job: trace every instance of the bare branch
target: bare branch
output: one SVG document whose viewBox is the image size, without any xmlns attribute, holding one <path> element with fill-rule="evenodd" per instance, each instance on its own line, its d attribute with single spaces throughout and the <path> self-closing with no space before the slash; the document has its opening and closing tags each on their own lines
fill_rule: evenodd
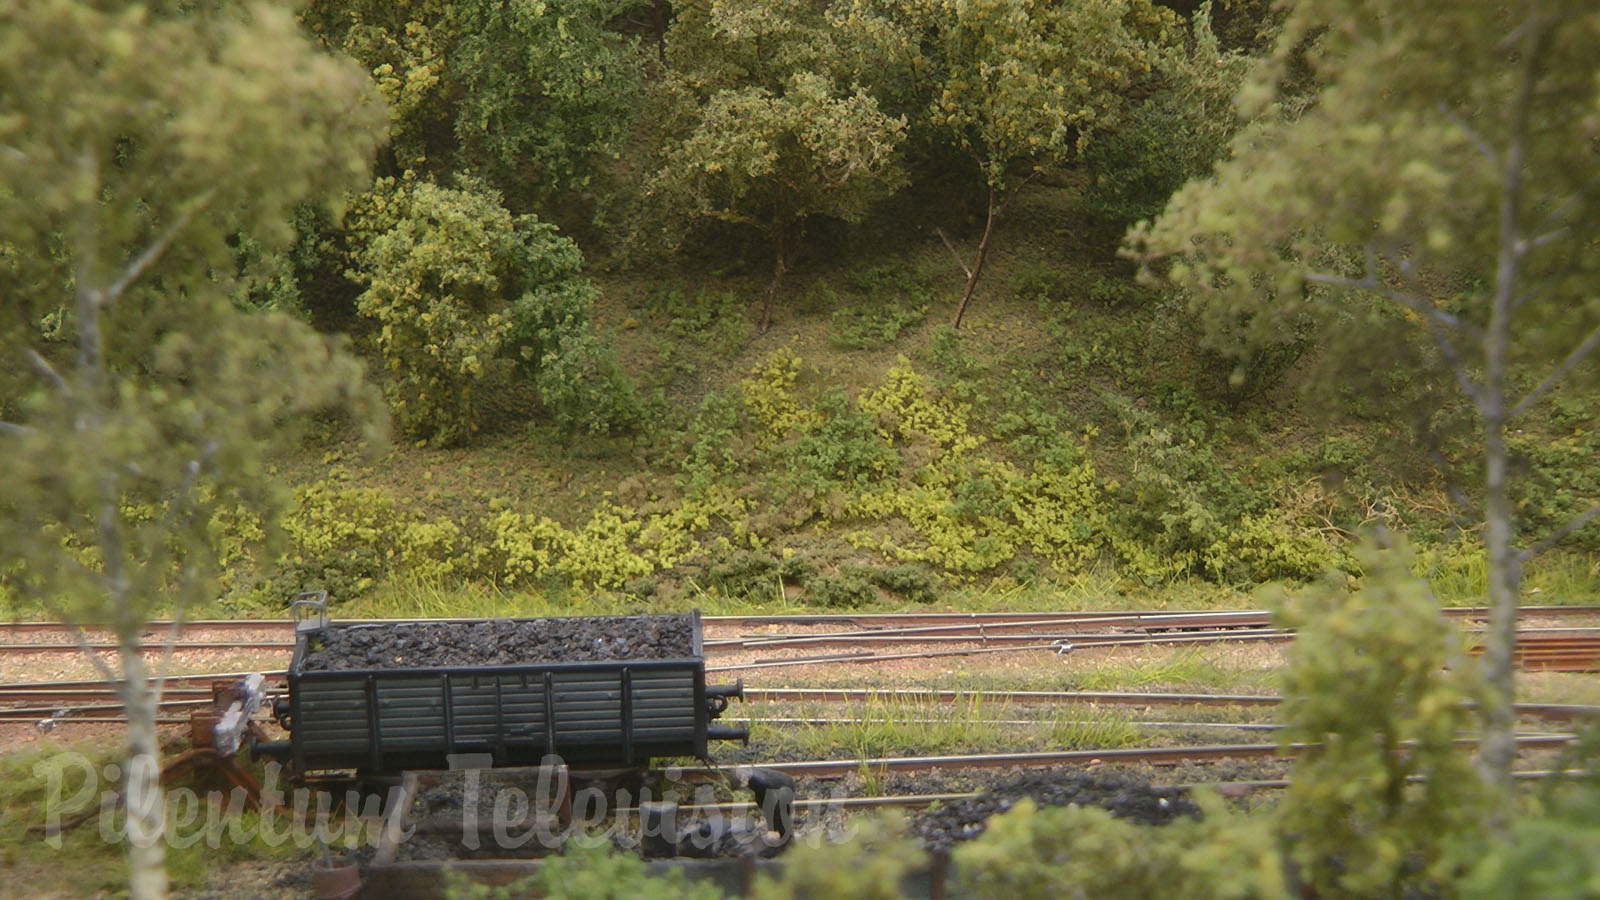
<svg viewBox="0 0 1600 900">
<path fill-rule="evenodd" d="M 955 259 L 961 269 L 969 280 L 972 276 L 971 271 L 957 250 L 941 229 L 936 227 L 934 230 Z"/>
<path fill-rule="evenodd" d="M 35 431 L 30 427 L 21 425 L 5 421 L 0 421 L 0 434 L 18 437 L 27 436 Z"/>
<path fill-rule="evenodd" d="M 215 194 L 215 188 L 206 191 L 190 208 L 185 210 L 137 257 L 130 263 L 104 293 L 103 302 L 108 304 L 113 302 L 152 264 L 162 255 L 181 231 L 197 213 L 210 203 Z"/>
<path fill-rule="evenodd" d="M 1480 413 L 1485 412 L 1485 407 L 1482 389 L 1470 377 L 1463 362 L 1446 334 L 1439 329 L 1435 328 L 1430 330 L 1443 357 L 1449 365 L 1458 384 Z"/>
<path fill-rule="evenodd" d="M 1591 189 L 1600 184 L 1600 176 L 1596 176 L 1566 198 L 1544 218 L 1541 227 L 1551 226 L 1562 222 L 1566 216 L 1583 198 Z"/>
<path fill-rule="evenodd" d="M 104 659 L 90 646 L 81 628 L 74 623 L 66 621 L 64 617 L 58 616 L 62 620 L 70 635 L 75 646 L 90 660 L 94 667 L 109 684 L 114 684 L 120 680 L 118 675 Z"/>
<path fill-rule="evenodd" d="M 1042 174 L 1042 168 L 1036 168 L 1020 182 L 1008 191 L 1006 199 L 996 206 L 993 214 L 996 218 L 1002 213 L 1011 200 L 1018 196 L 1027 185 Z"/>
<path fill-rule="evenodd" d="M 1470 335 L 1476 335 L 1478 331 L 1476 327 L 1444 312 L 1423 299 L 1383 284 L 1369 271 L 1367 276 L 1358 280 L 1318 273 L 1311 273 L 1305 276 L 1306 280 L 1316 284 L 1376 292 L 1443 327 Z"/>
<path fill-rule="evenodd" d="M 1480 412 L 1484 410 L 1482 390 L 1469 376 L 1465 365 L 1450 339 L 1450 331 L 1476 337 L 1480 333 L 1477 328 L 1438 309 L 1424 299 L 1383 284 L 1377 277 L 1376 253 L 1370 244 L 1365 247 L 1366 273 L 1360 280 L 1319 273 L 1311 273 L 1305 276 L 1307 281 L 1318 284 L 1375 292 L 1412 311 L 1425 319 L 1443 357 L 1449 365 L 1460 387 Z"/>
<path fill-rule="evenodd" d="M 1568 236 L 1572 232 L 1569 227 L 1564 226 L 1543 233 L 1532 238 L 1519 240 L 1516 245 L 1515 250 L 1518 256 L 1524 256 L 1530 251 Z"/>
<path fill-rule="evenodd" d="M 183 483 L 178 490 L 178 495 L 166 511 L 159 532 L 166 532 L 181 511 L 186 521 L 192 518 L 195 508 L 192 496 L 192 490 L 210 457 L 219 449 L 219 443 L 213 440 L 207 442 L 199 455 L 187 464 Z M 180 590 L 167 637 L 164 643 L 163 657 L 156 670 L 155 685 L 155 695 L 159 698 L 169 671 L 181 625 L 184 593 Z"/>
<path fill-rule="evenodd" d="M 90 661 L 94 667 L 109 684 L 113 684 L 119 680 L 119 676 L 101 656 L 90 646 L 80 626 L 70 620 L 64 611 L 39 589 L 23 581 L 18 586 L 38 603 L 46 612 L 59 621 L 67 630 L 74 644 Z"/>
<path fill-rule="evenodd" d="M 1438 111 L 1451 121 L 1474 146 L 1483 157 L 1493 166 L 1498 166 L 1497 156 L 1494 148 L 1457 113 L 1441 102 L 1437 107 Z"/>
<path fill-rule="evenodd" d="M 25 352 L 35 372 L 52 383 L 63 395 L 70 395 L 70 388 L 66 381 L 44 357 L 32 348 L 27 348 Z"/>
<path fill-rule="evenodd" d="M 0 145 L 0 152 L 4 153 L 6 157 L 18 162 L 23 162 L 27 161 L 28 157 L 25 153 L 13 146 L 7 144 L 5 145 Z"/>
<path fill-rule="evenodd" d="M 1523 412 L 1537 399 L 1554 385 L 1560 377 L 1581 361 L 1600 344 L 1600 326 L 1596 326 L 1544 380 L 1510 410 L 1509 418 L 1515 418 Z"/>
<path fill-rule="evenodd" d="M 1526 561 L 1550 548 L 1600 515 L 1600 504 L 1596 504 L 1535 545 L 1521 552 L 1518 556 L 1518 563 Z"/>
</svg>

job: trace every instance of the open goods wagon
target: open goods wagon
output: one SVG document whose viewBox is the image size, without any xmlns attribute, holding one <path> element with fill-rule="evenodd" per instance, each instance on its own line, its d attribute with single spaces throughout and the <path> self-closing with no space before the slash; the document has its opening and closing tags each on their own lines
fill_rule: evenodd
<svg viewBox="0 0 1600 900">
<path fill-rule="evenodd" d="M 275 713 L 291 735 L 288 745 L 268 749 L 291 757 L 298 772 L 354 768 L 373 773 L 447 767 L 455 754 L 487 755 L 494 766 L 537 764 L 552 754 L 575 766 L 646 766 L 652 757 L 706 756 L 710 740 L 747 740 L 746 729 L 711 724 L 733 697 L 742 697 L 741 685 L 706 686 L 700 615 L 331 625 L 319 608 L 317 618 L 301 622 L 287 679 L 289 696 L 275 703 Z M 333 648 L 365 648 L 327 664 Z M 517 658 L 532 640 L 533 656 Z M 494 664 L 482 664 L 473 657 L 494 657 Z"/>
</svg>

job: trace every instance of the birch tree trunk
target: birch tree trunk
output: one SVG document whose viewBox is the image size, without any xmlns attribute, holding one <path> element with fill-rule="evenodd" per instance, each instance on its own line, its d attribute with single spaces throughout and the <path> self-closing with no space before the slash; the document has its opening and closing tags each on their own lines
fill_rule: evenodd
<svg viewBox="0 0 1600 900">
<path fill-rule="evenodd" d="M 124 679 L 120 691 L 127 715 L 127 758 L 125 776 L 126 839 L 128 846 L 128 873 L 130 897 L 136 900 L 156 900 L 168 897 L 169 885 L 166 865 L 165 800 L 160 778 L 162 767 L 156 720 L 159 697 L 149 678 L 136 633 L 119 635 L 121 663 Z"/>
<path fill-rule="evenodd" d="M 1484 338 L 1484 369 L 1480 411 L 1485 423 L 1485 540 L 1487 560 L 1490 621 L 1483 662 L 1489 694 L 1485 701 L 1479 764 L 1486 784 L 1499 793 L 1509 793 L 1515 752 L 1514 731 L 1515 672 L 1514 659 L 1520 580 L 1519 562 L 1515 555 L 1512 513 L 1508 492 L 1508 461 L 1505 432 L 1508 416 L 1505 381 L 1513 311 L 1518 291 L 1519 265 L 1523 251 L 1520 217 L 1527 152 L 1526 142 L 1535 71 L 1548 28 L 1535 5 L 1524 24 L 1514 90 L 1507 113 L 1509 127 L 1502 167 L 1494 291 Z M 1505 822 L 1504 804 L 1495 804 L 1497 824 Z"/>
</svg>

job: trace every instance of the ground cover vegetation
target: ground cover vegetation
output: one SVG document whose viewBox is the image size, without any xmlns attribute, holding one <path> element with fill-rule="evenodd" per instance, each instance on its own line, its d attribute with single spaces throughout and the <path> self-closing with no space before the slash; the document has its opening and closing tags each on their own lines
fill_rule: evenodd
<svg viewBox="0 0 1600 900">
<path fill-rule="evenodd" d="M 0 506 L 0 600 L 9 614 L 115 620 L 135 678 L 144 621 L 180 607 L 267 613 L 299 589 L 329 589 L 339 611 L 409 612 L 1254 604 L 1274 585 L 1322 584 L 1403 608 L 1412 594 L 1499 607 L 1486 710 L 1509 736 L 1509 626 L 1516 601 L 1585 602 L 1600 581 L 1594 397 L 1597 83 L 1593 54 L 1600 16 L 1581 4 L 1226 0 L 1217 4 L 906 0 L 683 2 L 476 0 L 148 3 L 30 0 L 0 14 L 0 272 L 8 290 L 0 336 L 0 439 L 17 465 Z M 1413 790 L 1398 787 L 1351 832 L 1290 855 L 1326 896 L 1498 883 L 1545 857 L 1533 838 L 1552 820 L 1500 821 L 1502 845 L 1468 876 L 1451 848 L 1406 844 L 1422 831 L 1461 832 L 1410 810 Z M 1212 832 L 1180 831 L 1153 868 L 1204 881 Z M 1413 584 L 1357 548 L 1363 533 L 1409 545 Z M 1366 840 L 1365 884 L 1328 862 L 1327 846 Z M 159 895 L 159 856 L 135 850 L 134 894 Z M 356 438 L 381 432 L 386 408 L 400 440 L 373 458 Z M 1040 811 L 1032 823 L 1073 833 L 1085 812 Z M 1476 810 L 1475 798 L 1430 799 L 1424 807 Z M 153 759 L 153 729 L 141 729 L 132 755 Z M 160 833 L 160 809 L 140 807 L 144 832 Z M 1488 756 L 1491 775 L 1509 765 L 1503 740 Z M 1241 830 L 1241 859 L 1267 852 Z"/>
</svg>

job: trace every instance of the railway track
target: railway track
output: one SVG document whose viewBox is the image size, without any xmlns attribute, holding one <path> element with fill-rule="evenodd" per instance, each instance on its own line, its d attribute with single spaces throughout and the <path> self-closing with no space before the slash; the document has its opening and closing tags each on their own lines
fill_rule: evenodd
<svg viewBox="0 0 1600 900">
<path fill-rule="evenodd" d="M 1282 700 L 1276 695 L 1082 691 L 984 691 L 902 688 L 838 688 L 756 687 L 744 689 L 747 703 L 818 703 L 864 705 L 881 702 L 905 706 L 965 703 L 992 703 L 1007 707 L 1091 706 L 1160 707 L 1276 707 Z M 53 719 L 62 724 L 87 723 L 108 718 L 122 708 L 114 689 L 102 682 L 76 682 L 63 685 L 48 684 L 0 685 L 0 722 Z M 168 687 L 158 708 L 171 714 L 211 704 L 212 682 L 234 680 L 244 673 L 221 673 L 191 677 L 208 685 Z M 1600 720 L 1600 706 L 1525 703 L 1515 706 L 1518 716 L 1545 721 Z M 268 683 L 282 690 L 282 672 L 268 674 Z M 825 721 L 842 722 L 844 717 L 831 715 Z M 1223 723 L 1194 723 L 1200 725 L 1223 727 Z"/>
<path fill-rule="evenodd" d="M 836 615 L 706 617 L 704 621 L 713 627 L 788 629 L 707 639 L 703 648 L 709 654 L 784 653 L 715 667 L 717 671 L 732 672 L 768 668 L 871 662 L 1029 651 L 1065 652 L 1098 647 L 1292 641 L 1293 632 L 1272 627 L 1269 613 L 1259 610 L 1202 612 L 1117 612 L 861 614 Z M 1520 631 L 1515 661 L 1525 669 L 1548 671 L 1600 671 L 1600 627 L 1574 628 L 1542 627 Z M 173 649 L 183 651 L 291 650 L 293 643 L 292 623 L 286 620 L 226 620 L 185 622 Z M 68 653 L 81 649 L 111 650 L 117 647 L 102 631 L 87 629 L 80 644 L 59 624 L 44 622 L 0 623 L 0 655 Z M 1600 607 L 1524 607 L 1525 618 L 1600 617 Z M 153 623 L 145 633 L 151 652 L 162 650 L 171 623 Z M 1446 616 L 1471 622 L 1487 614 L 1481 607 L 1443 609 Z M 807 649 L 848 651 L 797 656 L 791 651 Z M 846 631 L 801 632 L 793 629 L 853 627 Z M 348 624 L 377 624 L 393 620 L 342 620 Z M 239 634 L 196 641 L 194 634 L 223 635 Z M 461 622 L 467 619 L 432 619 L 414 621 Z M 1468 630 L 1469 641 L 1478 633 Z"/>
<path fill-rule="evenodd" d="M 1162 766 L 1190 763 L 1212 763 L 1220 760 L 1274 758 L 1286 753 L 1291 756 L 1314 745 L 1292 745 L 1286 750 L 1279 745 L 1258 743 L 1154 748 L 1150 747 L 1011 753 L 996 753 L 862 759 L 842 759 L 762 763 L 762 768 L 775 770 L 794 777 L 831 778 L 855 774 L 879 776 L 895 773 L 997 769 L 1051 768 L 1095 764 L 1139 764 Z M 1519 734 L 1515 739 L 1519 750 L 1556 749 L 1567 746 L 1576 738 L 1571 734 Z M 689 779 L 714 777 L 723 770 L 716 767 L 694 767 L 681 770 L 683 777 Z M 1465 747 L 1476 747 L 1476 738 L 1461 738 L 1455 743 Z"/>
<path fill-rule="evenodd" d="M 1087 611 L 936 613 L 862 613 L 737 616 L 704 616 L 701 621 L 708 627 L 799 627 L 848 626 L 863 634 L 884 634 L 892 632 L 959 633 L 963 631 L 1093 625 L 1121 628 L 1259 628 L 1271 626 L 1271 612 L 1261 610 L 1175 611 Z M 254 630 L 289 629 L 293 623 L 286 619 L 225 619 L 221 620 L 188 620 L 179 625 L 180 632 L 192 630 Z M 1562 606 L 1522 606 L 1523 617 L 1600 617 L 1600 606 Z M 63 625 L 49 621 L 0 622 L 0 639 L 8 640 L 14 636 L 54 631 L 66 634 Z M 395 624 L 405 622 L 461 623 L 477 619 L 444 617 L 407 619 L 339 618 L 338 624 Z M 1486 607 L 1446 607 L 1440 613 L 1450 618 L 1487 619 Z M 147 625 L 147 634 L 158 638 L 171 628 L 172 622 L 154 621 Z M 104 631 L 96 626 L 86 626 L 85 631 Z"/>
<path fill-rule="evenodd" d="M 799 811 L 838 809 L 861 810 L 900 808 L 905 809 L 920 809 L 939 804 L 977 799 L 984 795 L 984 790 L 970 792 L 910 794 L 824 798 L 802 798 L 794 800 L 794 808 Z M 1213 781 L 1181 783 L 1162 786 L 1181 790 L 1212 789 L 1225 796 L 1238 796 L 1256 791 L 1287 789 L 1291 783 L 1286 779 L 1263 779 L 1246 781 Z M 719 803 L 685 804 L 678 807 L 679 814 L 686 816 L 717 813 L 728 815 L 750 814 L 759 808 L 750 800 Z M 1581 770 L 1540 770 L 1516 770 L 1511 776 L 1518 781 L 1535 781 L 1559 778 L 1580 778 L 1588 774 Z M 617 816 L 637 816 L 641 811 L 636 807 L 620 807 L 615 810 Z"/>
<path fill-rule="evenodd" d="M 869 664 L 889 661 L 1032 651 L 1062 653 L 1086 648 L 1293 640 L 1293 633 L 1271 627 L 1269 614 L 1258 609 L 1208 612 L 1133 612 L 945 613 L 706 617 L 705 622 L 729 629 L 782 629 L 705 641 L 706 650 L 743 654 L 744 660 L 706 669 L 713 673 L 838 664 Z M 121 708 L 113 688 L 101 681 L 0 683 L 0 722 L 50 719 L 59 722 L 85 723 L 116 720 Z M 1519 631 L 1515 662 L 1528 671 L 1600 671 L 1600 628 L 1543 627 Z M 179 628 L 175 650 L 290 650 L 293 624 L 287 620 L 192 621 Z M 984 696 L 1017 704 L 1095 703 L 1113 705 L 1265 705 L 1279 702 L 1274 697 L 1097 692 L 1043 692 L 1009 691 Z M 746 691 L 750 700 L 782 701 L 823 700 L 834 702 L 871 697 L 936 703 L 974 696 L 969 692 L 910 690 L 897 691 L 759 688 Z M 78 644 L 53 638 L 67 633 L 59 624 L 44 622 L 0 623 L 0 655 L 78 651 Z M 176 713 L 209 701 L 212 682 L 236 678 L 244 673 L 209 673 L 168 678 L 162 710 Z M 1522 715 L 1554 720 L 1594 716 L 1594 707 L 1526 705 L 1518 708 Z M 1524 607 L 1524 616 L 1545 619 L 1600 616 L 1600 607 Z M 170 630 L 170 623 L 153 623 L 146 633 L 155 651 Z M 1483 608 L 1444 609 L 1444 614 L 1467 622 L 1486 614 Z M 91 649 L 112 649 L 102 632 L 87 631 Z M 184 639 L 182 635 L 218 634 L 235 636 L 217 640 Z M 846 648 L 845 652 L 806 655 L 805 650 Z M 282 685 L 283 671 L 267 673 L 271 684 Z M 827 627 L 833 631 L 799 632 L 794 629 Z M 749 657 L 768 650 L 781 655 Z"/>
<path fill-rule="evenodd" d="M 1050 633 L 1046 634 L 898 635 L 806 635 L 754 641 L 743 640 L 707 641 L 705 650 L 725 653 L 801 647 L 896 647 L 933 645 L 945 649 L 878 652 L 864 648 L 846 653 L 806 656 L 779 656 L 708 668 L 708 672 L 727 672 L 821 664 L 862 663 L 1028 651 L 1063 653 L 1090 648 L 1254 642 L 1291 643 L 1293 632 L 1271 629 L 1254 631 L 1231 630 L 1170 633 L 1155 635 Z M 1513 661 L 1526 671 L 1600 672 L 1600 629 L 1538 629 L 1519 632 Z M 219 652 L 246 650 L 278 650 L 286 653 L 293 649 L 293 641 L 236 640 L 178 641 L 170 645 L 173 650 Z M 80 652 L 83 648 L 100 651 L 116 650 L 117 644 L 106 642 L 70 643 L 69 642 L 0 643 L 0 654 L 21 655 Z M 147 652 L 165 652 L 168 644 L 151 642 Z"/>
</svg>

